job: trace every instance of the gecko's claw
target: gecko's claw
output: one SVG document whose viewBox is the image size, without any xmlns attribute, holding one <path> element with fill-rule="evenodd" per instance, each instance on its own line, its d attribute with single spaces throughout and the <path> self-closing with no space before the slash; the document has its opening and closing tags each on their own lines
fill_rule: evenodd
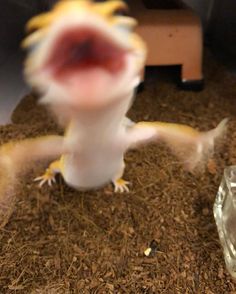
<svg viewBox="0 0 236 294">
<path fill-rule="evenodd" d="M 113 182 L 114 186 L 114 192 L 117 193 L 129 192 L 129 187 L 127 186 L 131 183 L 127 181 L 126 181 L 121 178 L 121 179 L 116 180 Z"/>
<path fill-rule="evenodd" d="M 57 182 L 56 181 L 55 176 L 55 174 L 50 171 L 46 170 L 46 172 L 41 176 L 35 178 L 34 181 L 39 182 L 39 186 L 40 188 L 46 183 L 51 187 L 53 183 Z"/>
</svg>

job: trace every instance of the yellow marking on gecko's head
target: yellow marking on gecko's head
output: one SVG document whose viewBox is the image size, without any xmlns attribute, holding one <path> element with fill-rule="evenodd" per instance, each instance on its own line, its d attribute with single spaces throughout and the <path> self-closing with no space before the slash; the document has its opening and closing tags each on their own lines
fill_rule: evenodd
<svg viewBox="0 0 236 294">
<path fill-rule="evenodd" d="M 53 22 L 62 16 L 72 11 L 74 12 L 85 13 L 88 11 L 91 13 L 98 14 L 104 18 L 108 22 L 113 23 L 118 21 L 122 24 L 125 23 L 129 26 L 134 26 L 136 23 L 135 19 L 129 18 L 129 22 L 127 22 L 127 17 L 116 17 L 115 12 L 118 11 L 118 12 L 123 10 L 127 12 L 128 8 L 127 5 L 122 1 L 117 0 L 113 0 L 101 3 L 97 3 L 89 0 L 64 0 L 57 3 L 52 11 L 33 17 L 28 23 L 26 27 L 28 31 L 44 28 L 51 25 Z"/>
</svg>

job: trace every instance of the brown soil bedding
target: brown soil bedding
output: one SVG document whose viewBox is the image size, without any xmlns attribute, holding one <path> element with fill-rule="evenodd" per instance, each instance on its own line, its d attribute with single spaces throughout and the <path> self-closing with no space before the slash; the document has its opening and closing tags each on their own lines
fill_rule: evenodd
<svg viewBox="0 0 236 294">
<path fill-rule="evenodd" d="M 43 172 L 44 165 L 35 165 L 27 176 L 19 179 L 20 183 L 17 193 L 18 200 L 14 213 L 6 227 L 0 233 L 0 293 L 182 293 L 236 293 L 236 285 L 225 270 L 222 251 L 219 242 L 212 211 L 212 207 L 225 165 L 236 164 L 236 77 L 217 64 L 210 55 L 206 57 L 205 68 L 206 87 L 204 91 L 195 93 L 178 90 L 170 75 L 159 69 L 149 69 L 145 90 L 138 94 L 129 116 L 135 120 L 157 120 L 186 123 L 204 130 L 214 127 L 223 117 L 230 117 L 231 121 L 224 148 L 216 154 L 214 162 L 209 162 L 208 169 L 202 174 L 193 175 L 186 172 L 164 146 L 153 145 L 128 153 L 126 157 L 126 179 L 132 182 L 131 192 L 124 194 L 113 194 L 111 185 L 97 191 L 79 192 L 67 187 L 59 176 L 58 182 L 53 188 L 45 187 L 39 190 L 32 179 Z M 42 107 L 36 106 L 36 99 L 28 95 L 14 112 L 12 125 L 0 127 L 0 143 L 13 139 L 52 133 L 61 132 Z M 152 256 L 146 257 L 144 251 L 153 239 L 158 243 L 156 251 Z"/>
</svg>

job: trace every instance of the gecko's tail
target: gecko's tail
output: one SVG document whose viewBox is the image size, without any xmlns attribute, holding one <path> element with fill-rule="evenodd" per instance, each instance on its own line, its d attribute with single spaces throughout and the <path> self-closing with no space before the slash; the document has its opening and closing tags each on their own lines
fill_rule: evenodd
<svg viewBox="0 0 236 294">
<path fill-rule="evenodd" d="M 190 171 L 201 170 L 204 168 L 206 161 L 214 152 L 216 142 L 223 138 L 227 127 L 228 119 L 224 119 L 219 123 L 217 127 L 209 131 L 201 132 L 187 125 L 181 124 L 157 122 L 141 122 L 137 124 L 131 129 L 132 139 L 132 147 L 135 148 L 140 145 L 147 142 L 163 142 L 182 163 L 186 169 Z"/>
<path fill-rule="evenodd" d="M 37 160 L 56 157 L 60 155 L 65 152 L 64 148 L 63 137 L 57 136 L 46 136 L 40 138 L 32 139 L 28 139 L 17 142 L 9 143 L 5 144 L 0 147 L 0 228 L 4 227 L 12 213 L 15 204 L 16 194 L 15 190 L 18 183 L 17 177 L 23 172 L 26 172 L 34 161 Z"/>
<path fill-rule="evenodd" d="M 219 123 L 217 127 L 209 131 L 205 132 L 199 132 L 199 134 L 195 139 L 194 145 L 192 151 L 190 147 L 189 152 L 190 156 L 187 156 L 186 164 L 186 168 L 191 171 L 195 169 L 196 168 L 202 168 L 204 163 L 207 159 L 213 155 L 216 143 L 223 138 L 227 128 L 228 119 L 226 118 Z"/>
</svg>

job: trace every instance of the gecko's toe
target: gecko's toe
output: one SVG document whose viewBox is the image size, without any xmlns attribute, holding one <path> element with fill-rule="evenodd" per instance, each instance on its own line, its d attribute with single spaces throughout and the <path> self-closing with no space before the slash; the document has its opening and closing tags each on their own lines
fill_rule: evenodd
<svg viewBox="0 0 236 294">
<path fill-rule="evenodd" d="M 128 186 L 130 183 L 129 182 L 122 179 L 119 179 L 113 182 L 114 184 L 114 192 L 116 193 L 120 193 L 129 192 L 129 188 Z"/>
<path fill-rule="evenodd" d="M 44 175 L 40 176 L 35 178 L 34 181 L 39 182 L 38 186 L 41 188 L 45 183 L 47 183 L 49 187 L 50 186 L 51 187 L 53 183 L 55 183 L 56 182 L 55 177 L 54 175 L 45 173 Z"/>
</svg>

